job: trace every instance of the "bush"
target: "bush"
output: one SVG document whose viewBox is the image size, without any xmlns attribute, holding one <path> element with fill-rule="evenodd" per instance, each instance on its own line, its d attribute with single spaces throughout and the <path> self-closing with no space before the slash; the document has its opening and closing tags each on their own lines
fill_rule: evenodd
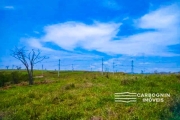
<svg viewBox="0 0 180 120">
<path fill-rule="evenodd" d="M 72 84 L 68 84 L 64 87 L 65 89 L 66 90 L 67 90 L 75 88 L 75 87 L 74 83 L 70 83 Z"/>
<path fill-rule="evenodd" d="M 2 72 L 0 72 L 0 87 L 4 86 L 5 81 L 4 80 L 4 73 Z"/>
<path fill-rule="evenodd" d="M 9 74 L 5 72 L 0 72 L 0 87 L 1 87 L 5 86 L 5 82 L 6 83 L 11 81 L 11 77 L 10 74 Z"/>
<path fill-rule="evenodd" d="M 16 84 L 21 82 L 24 81 L 28 81 L 28 75 L 26 74 L 24 74 L 18 71 L 15 71 L 11 73 L 12 78 L 11 82 L 12 80 L 12 83 Z"/>
<path fill-rule="evenodd" d="M 19 75 L 17 71 L 11 73 L 12 79 L 12 83 L 17 84 L 19 79 Z"/>
<path fill-rule="evenodd" d="M 25 74 L 20 73 L 22 74 L 20 74 L 19 72 L 19 82 L 26 81 L 28 81 L 29 77 L 28 79 L 28 74 L 27 73 Z"/>
<path fill-rule="evenodd" d="M 0 87 L 2 87 L 6 85 L 8 83 L 17 84 L 23 81 L 27 81 L 28 79 L 28 75 L 26 74 L 24 74 L 18 71 L 8 72 L 3 72 L 5 71 L 1 72 L 0 73 Z"/>
</svg>

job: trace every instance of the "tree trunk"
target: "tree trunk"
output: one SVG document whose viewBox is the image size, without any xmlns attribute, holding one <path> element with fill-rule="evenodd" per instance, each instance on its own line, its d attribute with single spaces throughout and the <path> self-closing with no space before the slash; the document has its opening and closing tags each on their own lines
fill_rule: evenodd
<svg viewBox="0 0 180 120">
<path fill-rule="evenodd" d="M 33 85 L 34 84 L 33 71 L 33 64 L 31 62 L 31 67 L 30 74 L 31 72 L 30 81 L 30 85 Z"/>
<path fill-rule="evenodd" d="M 28 73 L 29 85 L 33 85 L 33 74 L 31 70 L 30 71 L 28 67 L 26 67 Z"/>
<path fill-rule="evenodd" d="M 29 85 L 33 85 L 33 77 L 32 72 L 29 77 Z"/>
</svg>

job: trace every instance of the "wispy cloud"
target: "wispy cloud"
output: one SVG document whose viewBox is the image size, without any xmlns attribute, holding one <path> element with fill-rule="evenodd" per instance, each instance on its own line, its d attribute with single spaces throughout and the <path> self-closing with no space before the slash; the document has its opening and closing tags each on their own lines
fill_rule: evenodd
<svg viewBox="0 0 180 120">
<path fill-rule="evenodd" d="M 179 16 L 178 12 L 179 14 L 179 10 L 176 5 L 173 5 L 159 9 L 155 11 L 153 11 L 145 15 L 139 19 L 137 25 L 138 25 L 137 27 L 145 29 L 153 28 L 154 29 L 162 30 L 166 29 L 170 27 L 171 28 L 179 22 Z"/>
<path fill-rule="evenodd" d="M 120 8 L 120 7 L 116 1 L 114 0 L 104 0 L 103 2 L 103 6 L 110 9 L 119 10 Z"/>
<path fill-rule="evenodd" d="M 4 6 L 4 9 L 11 9 L 11 10 L 15 9 L 14 6 Z"/>
<path fill-rule="evenodd" d="M 87 25 L 82 23 L 74 22 L 66 22 L 68 23 L 57 24 L 45 27 L 45 32 L 47 33 L 43 38 L 42 36 L 41 41 L 46 42 L 53 42 L 60 46 L 61 47 L 68 50 L 72 50 L 77 47 L 80 47 L 91 50 L 93 49 L 95 50 L 101 47 L 104 43 L 109 41 L 110 40 L 115 36 L 118 31 L 120 24 L 112 23 L 96 23 L 92 25 Z"/>
<path fill-rule="evenodd" d="M 34 41 L 34 39 L 29 39 L 30 45 L 38 47 L 42 47 L 41 43 L 42 44 L 47 42 L 51 42 L 56 44 L 62 48 L 68 50 L 72 51 L 78 47 L 88 50 L 94 50 L 106 53 L 107 54 L 120 54 L 132 56 L 137 56 L 143 53 L 147 55 L 154 56 L 175 56 L 178 54 L 170 53 L 168 47 L 168 46 L 178 44 L 180 36 L 178 33 L 180 21 L 179 23 L 180 14 L 179 16 L 180 9 L 175 5 L 171 5 L 169 6 L 163 7 L 156 10 L 148 13 L 143 16 L 135 21 L 135 25 L 136 29 L 143 29 L 148 31 L 144 32 L 136 34 L 125 37 L 121 36 L 117 36 L 117 33 L 121 31 L 121 23 L 107 23 L 95 22 L 94 24 L 88 25 L 83 23 L 77 22 L 69 22 L 51 25 L 45 27 L 44 29 L 46 34 L 42 37 Z M 149 29 L 154 29 L 152 32 L 147 30 Z M 117 40 L 114 40 L 115 37 L 121 39 Z"/>
<path fill-rule="evenodd" d="M 36 34 L 41 34 L 37 31 L 32 31 Z"/>
<path fill-rule="evenodd" d="M 51 52 L 56 51 L 50 48 L 44 47 L 42 43 L 41 43 L 39 39 L 35 38 L 22 38 L 21 41 L 20 46 L 25 46 L 23 45 L 28 44 L 28 48 L 32 48 L 39 49 L 46 52 Z"/>
</svg>

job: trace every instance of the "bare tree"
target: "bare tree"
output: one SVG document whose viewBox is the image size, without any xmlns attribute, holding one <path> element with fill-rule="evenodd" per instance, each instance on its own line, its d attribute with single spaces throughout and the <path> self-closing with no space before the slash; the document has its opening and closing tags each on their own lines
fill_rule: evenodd
<svg viewBox="0 0 180 120">
<path fill-rule="evenodd" d="M 12 50 L 12 54 L 11 55 L 15 58 L 21 61 L 25 67 L 27 71 L 29 80 L 29 84 L 32 85 L 33 85 L 33 69 L 34 65 L 44 60 L 44 59 L 48 59 L 47 58 L 46 56 L 40 56 L 41 52 L 38 50 L 34 51 L 36 50 L 33 49 L 29 52 L 28 53 L 26 49 L 25 51 L 25 47 L 19 48 L 16 47 L 15 50 Z"/>
<path fill-rule="evenodd" d="M 14 69 L 14 65 L 12 65 L 12 71 Z"/>
<path fill-rule="evenodd" d="M 7 71 L 9 67 L 10 66 L 6 66 Z"/>
<path fill-rule="evenodd" d="M 21 70 L 21 66 L 16 66 L 17 70 Z"/>
</svg>

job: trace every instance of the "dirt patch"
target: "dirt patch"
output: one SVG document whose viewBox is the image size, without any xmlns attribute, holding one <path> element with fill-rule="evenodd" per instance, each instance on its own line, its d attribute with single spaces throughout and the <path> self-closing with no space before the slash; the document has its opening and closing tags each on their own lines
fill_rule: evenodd
<svg viewBox="0 0 180 120">
<path fill-rule="evenodd" d="M 103 118 L 99 116 L 94 116 L 89 119 L 91 120 L 103 120 Z"/>
<path fill-rule="evenodd" d="M 43 78 L 45 76 L 36 76 L 33 78 Z"/>
</svg>

